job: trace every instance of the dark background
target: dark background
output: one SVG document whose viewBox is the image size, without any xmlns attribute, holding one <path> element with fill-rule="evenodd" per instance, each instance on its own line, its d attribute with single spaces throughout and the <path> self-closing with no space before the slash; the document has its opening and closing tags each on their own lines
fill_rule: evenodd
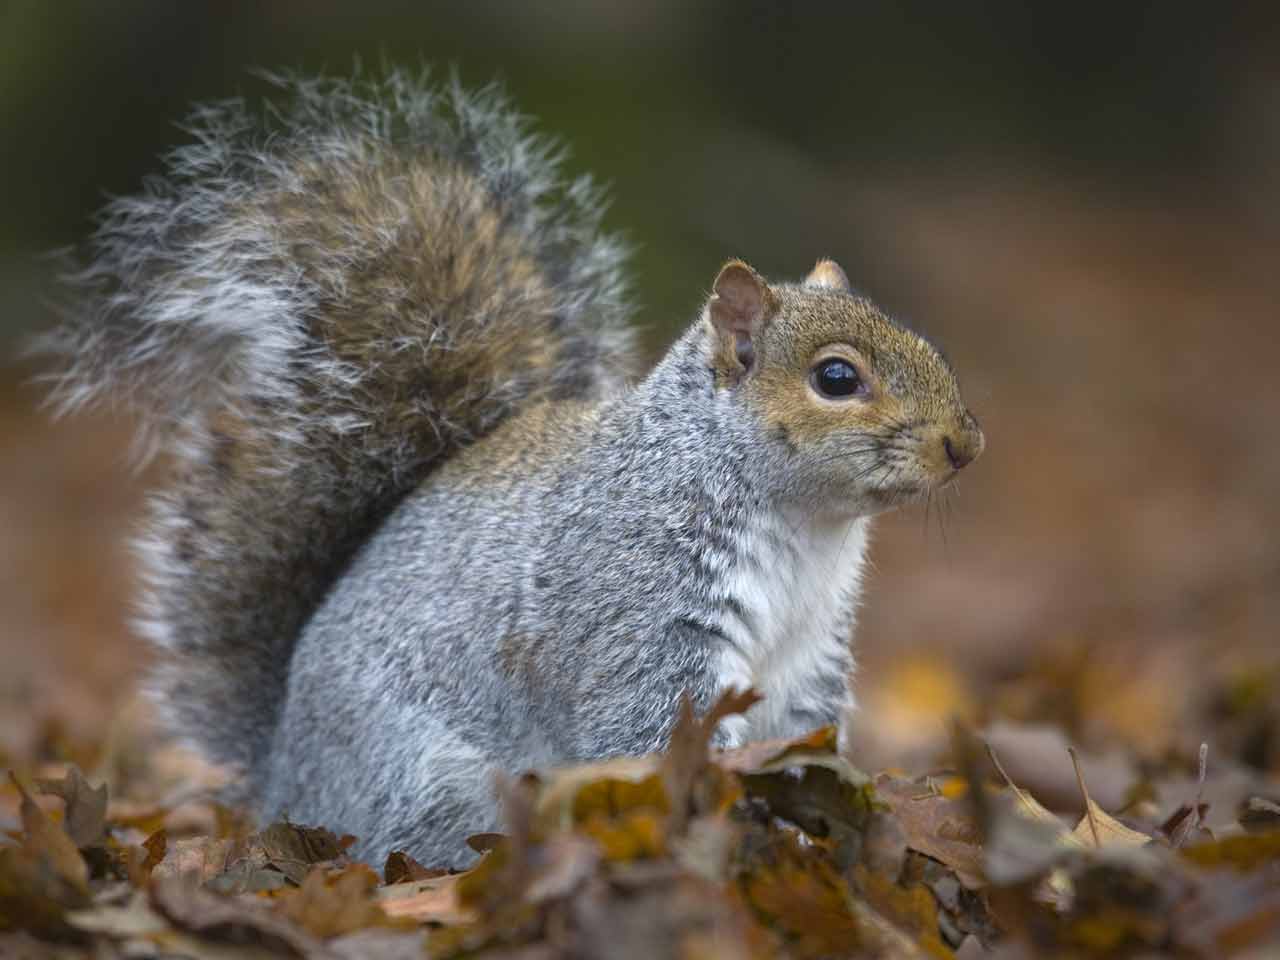
<svg viewBox="0 0 1280 960">
<path fill-rule="evenodd" d="M 456 67 L 469 84 L 501 78 L 522 108 L 571 147 L 571 166 L 612 184 L 610 224 L 633 240 L 640 317 L 654 351 L 691 317 L 722 260 L 741 255 L 771 277 L 798 277 L 820 256 L 836 257 L 859 287 L 943 344 L 988 435 L 988 448 L 945 511 L 910 510 L 881 522 L 859 644 L 862 654 L 860 745 L 867 766 L 925 757 L 948 714 L 1052 721 L 1095 746 L 1116 737 L 1151 756 L 1231 734 L 1210 720 L 1240 688 L 1274 700 L 1280 643 L 1280 385 L 1276 368 L 1280 177 L 1280 39 L 1269 4 L 793 4 L 722 2 L 401 3 L 58 2 L 7 0 L 0 14 L 0 358 L 0 442 L 0 720 L 10 750 L 22 751 L 57 724 L 100 731 L 142 675 L 146 655 L 124 626 L 130 569 L 122 544 L 141 486 L 122 466 L 127 424 L 106 417 L 52 425 L 36 412 L 17 344 L 48 319 L 55 286 L 48 251 L 83 241 L 105 196 L 132 192 L 184 134 L 176 124 L 196 101 L 267 92 L 250 67 L 348 71 L 354 62 Z M 1258 763 L 1275 764 L 1280 747 L 1263 736 Z"/>
</svg>

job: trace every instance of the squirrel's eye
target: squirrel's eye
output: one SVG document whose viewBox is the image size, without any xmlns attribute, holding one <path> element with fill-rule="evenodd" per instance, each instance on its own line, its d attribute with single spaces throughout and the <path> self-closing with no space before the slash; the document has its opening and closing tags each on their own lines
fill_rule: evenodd
<svg viewBox="0 0 1280 960">
<path fill-rule="evenodd" d="M 859 393 L 862 388 L 862 382 L 852 364 L 842 359 L 828 359 L 819 362 L 813 371 L 813 383 L 819 394 L 831 398 L 847 398 Z"/>
</svg>

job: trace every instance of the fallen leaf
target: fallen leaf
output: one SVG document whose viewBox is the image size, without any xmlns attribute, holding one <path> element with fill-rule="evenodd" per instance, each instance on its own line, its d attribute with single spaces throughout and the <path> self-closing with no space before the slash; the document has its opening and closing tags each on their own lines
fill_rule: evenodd
<svg viewBox="0 0 1280 960">
<path fill-rule="evenodd" d="M 528 952 L 501 951 L 501 956 L 530 960 L 556 960 L 561 957 L 604 958 L 611 960 L 652 960 L 669 957 L 681 960 L 767 960 L 782 955 L 776 939 L 760 927 L 741 899 L 720 886 L 695 877 L 648 872 L 642 879 L 628 866 L 629 880 L 619 886 L 600 880 L 593 881 L 552 918 L 559 930 L 544 942 L 524 948 Z"/>
<path fill-rule="evenodd" d="M 1179 852 L 1188 860 L 1205 868 L 1228 866 L 1240 871 L 1248 872 L 1280 860 L 1280 829 L 1273 829 L 1269 831 L 1234 835 L 1185 847 Z"/>
<path fill-rule="evenodd" d="M 1061 819 L 1042 805 L 1029 793 L 1019 787 L 1004 769 L 994 749 L 988 743 L 987 751 L 991 761 L 1005 782 L 1006 786 L 1016 801 L 1013 808 L 1016 813 L 1023 818 L 1043 825 L 1055 835 L 1059 844 L 1066 847 L 1081 847 L 1085 845 L 1069 831 Z"/>
<path fill-rule="evenodd" d="M 887 804 L 905 831 L 907 846 L 942 863 L 954 870 L 963 885 L 972 890 L 985 886 L 984 863 L 981 833 L 968 801 L 949 798 L 943 794 L 923 791 L 919 783 L 883 776 L 875 780 L 875 794 L 877 801 Z"/>
<path fill-rule="evenodd" d="M 1056 817 L 1051 821 L 1028 814 L 1026 805 L 1012 793 L 991 798 L 991 813 L 983 846 L 983 873 L 991 883 L 1002 886 L 1016 885 L 1048 877 L 1050 881 L 1049 895 L 1060 897 L 1066 893 L 1063 887 L 1066 876 L 1053 870 L 1074 850 L 1084 849 Z"/>
<path fill-rule="evenodd" d="M 87 906 L 89 897 L 89 868 L 76 845 L 60 824 L 53 822 L 32 798 L 22 783 L 11 772 L 10 781 L 20 797 L 20 816 L 22 828 L 17 845 L 0 848 L 0 926 L 26 929 L 36 933 L 57 933 L 65 929 L 64 911 Z"/>
<path fill-rule="evenodd" d="M 42 779 L 36 781 L 36 787 L 40 793 L 60 797 L 65 805 L 64 825 L 67 833 L 80 849 L 100 844 L 105 837 L 108 791 L 105 784 L 95 789 L 88 784 L 77 767 L 71 765 L 62 780 Z"/>
<path fill-rule="evenodd" d="M 773 815 L 794 823 L 814 838 L 830 840 L 833 845 L 846 847 L 849 854 L 860 844 L 860 836 L 873 809 L 874 791 L 870 779 L 835 752 L 833 743 L 825 734 L 817 741 L 793 743 L 753 772 L 738 775 L 748 797 L 765 805 Z"/>
<path fill-rule="evenodd" d="M 268 864 L 283 873 L 293 882 L 300 885 L 310 872 L 313 866 L 321 863 L 332 864 L 345 861 L 344 847 L 341 840 L 332 832 L 323 828 L 303 826 L 287 822 L 277 822 L 268 826 L 250 841 L 250 856 L 256 856 L 258 843 Z"/>
<path fill-rule="evenodd" d="M 836 729 L 830 725 L 818 729 L 803 737 L 795 739 L 782 738 L 756 741 L 716 755 L 716 764 L 729 772 L 746 773 L 761 772 L 762 768 L 776 764 L 793 752 L 836 755 Z"/>
<path fill-rule="evenodd" d="M 456 874 L 433 879 L 380 888 L 376 894 L 385 913 L 392 918 L 407 918 L 423 923 L 432 923 L 444 925 L 457 925 L 471 923 L 478 919 L 475 911 L 462 905 L 459 897 L 458 880 L 466 874 Z"/>
<path fill-rule="evenodd" d="M 1263 832 L 1280 828 L 1280 805 L 1268 799 L 1261 797 L 1251 797 L 1242 806 L 1239 818 L 1239 822 L 1244 829 L 1249 832 Z"/>
<path fill-rule="evenodd" d="M 905 940 L 917 955 L 945 958 L 952 954 L 940 937 L 937 904 L 932 894 L 923 886 L 903 887 L 890 878 L 871 872 L 859 864 L 853 874 L 855 887 L 884 921 L 875 925 L 886 937 L 898 941 Z"/>
<path fill-rule="evenodd" d="M 524 893 L 525 898 L 529 903 L 536 904 L 569 896 L 593 873 L 601 858 L 599 845 L 586 838 L 571 834 L 563 834 L 551 839 L 539 849 L 532 877 Z"/>
<path fill-rule="evenodd" d="M 744 899 L 766 925 L 781 934 L 786 942 L 788 956 L 811 958 L 846 955 L 856 950 L 862 941 L 860 929 L 850 909 L 847 887 L 830 866 L 819 860 L 808 861 L 802 857 L 793 855 L 777 865 L 757 868 L 740 880 Z"/>
<path fill-rule="evenodd" d="M 664 819 L 655 811 L 641 808 L 631 810 L 612 818 L 597 814 L 590 817 L 581 825 L 582 832 L 596 842 L 605 860 L 612 861 L 624 861 L 662 856 L 667 848 Z"/>
<path fill-rule="evenodd" d="M 1105 812 L 1091 797 L 1074 748 L 1068 747 L 1076 774 L 1079 788 L 1085 804 L 1085 814 L 1072 833 L 1083 845 L 1097 849 L 1115 847 L 1125 847 L 1144 846 L 1152 840 L 1149 836 L 1126 826 Z"/>
<path fill-rule="evenodd" d="M 324 955 L 320 940 L 300 928 L 274 910 L 268 903 L 217 894 L 181 881 L 169 880 L 153 883 L 149 892 L 150 907 L 179 929 L 204 941 L 260 947 L 277 955 L 303 958 Z"/>
<path fill-rule="evenodd" d="M 673 857 L 682 868 L 699 877 L 712 882 L 724 882 L 729 876 L 731 862 L 735 849 L 741 838 L 739 828 L 723 816 L 704 815 L 691 820 L 684 835 L 673 840 L 671 844 Z"/>
<path fill-rule="evenodd" d="M 169 922 L 151 907 L 147 895 L 141 891 L 135 891 L 123 905 L 98 905 L 81 910 L 71 911 L 67 914 L 67 922 L 77 930 L 105 935 L 115 939 L 149 938 L 159 936 L 169 929 Z"/>
<path fill-rule="evenodd" d="M 751 689 L 740 691 L 731 689 L 724 691 L 704 717 L 697 717 L 687 695 L 682 698 L 677 721 L 671 735 L 668 748 L 660 761 L 660 773 L 669 809 L 669 830 L 674 834 L 682 834 L 690 817 L 726 807 L 732 802 L 734 791 L 729 787 L 730 782 L 721 769 L 711 767 L 709 752 L 711 742 L 720 723 L 728 717 L 744 713 L 763 698 L 760 694 Z"/>
<path fill-rule="evenodd" d="M 144 872 L 149 876 L 156 866 L 163 862 L 167 851 L 167 834 L 163 828 L 154 833 L 145 840 L 143 846 L 147 853 L 146 858 L 141 865 Z"/>
<path fill-rule="evenodd" d="M 345 868 L 350 863 L 337 836 L 327 830 L 280 822 L 247 837 L 201 838 L 182 839 L 168 844 L 163 860 L 154 868 L 153 875 L 159 878 L 185 877 L 207 885 L 218 892 L 230 894 L 268 892 L 300 885 L 314 866 L 321 864 L 339 869 Z"/>
<path fill-rule="evenodd" d="M 1212 836 L 1202 827 L 1210 805 L 1203 803 L 1196 804 L 1183 804 L 1176 808 L 1159 827 L 1160 832 L 1168 838 L 1171 845 L 1177 848 L 1183 846 L 1193 835 Z"/>
<path fill-rule="evenodd" d="M 423 960 L 429 941 L 429 935 L 420 930 L 404 930 L 382 927 L 364 929 L 327 942 L 328 954 L 340 960 Z"/>
<path fill-rule="evenodd" d="M 858 865 L 875 874 L 896 882 L 901 875 L 908 853 L 907 834 L 899 818 L 882 809 L 873 809 L 867 819 L 863 832 Z"/>
<path fill-rule="evenodd" d="M 980 736 L 996 753 L 1008 777 L 1050 809 L 1073 814 L 1081 802 L 1079 779 L 1073 768 L 1078 766 L 1089 784 L 1091 796 L 1105 809 L 1121 809 L 1138 779 L 1133 760 L 1119 750 L 1084 752 L 1077 750 L 1075 764 L 1069 762 L 1069 754 L 1075 749 L 1066 734 L 1060 728 L 1044 725 L 995 722 L 982 729 Z"/>
<path fill-rule="evenodd" d="M 494 832 L 481 833 L 469 835 L 466 839 L 467 846 L 475 852 L 481 854 L 489 852 L 508 840 L 506 835 Z"/>
<path fill-rule="evenodd" d="M 379 882 L 376 874 L 365 865 L 354 865 L 335 874 L 321 867 L 313 868 L 299 888 L 275 900 L 276 909 L 282 915 L 313 935 L 325 939 L 343 935 L 371 927 L 396 925 L 398 921 L 388 915 L 374 895 Z"/>
<path fill-rule="evenodd" d="M 429 869 L 424 867 L 412 857 L 403 851 L 394 851 L 388 855 L 383 871 L 384 882 L 389 885 L 393 884 L 430 879 L 446 875 L 446 871 Z M 471 844 L 475 837 L 470 837 L 467 842 Z"/>
<path fill-rule="evenodd" d="M 637 781 L 606 776 L 582 786 L 573 798 L 572 807 L 572 823 L 581 823 L 600 817 L 614 817 L 638 810 L 646 810 L 665 815 L 670 809 L 667 796 L 659 776 L 655 774 Z"/>
<path fill-rule="evenodd" d="M 179 879 L 201 885 L 226 871 L 236 845 L 234 840 L 202 837 L 166 841 L 164 854 L 160 862 L 152 869 L 152 877 L 158 880 Z"/>
<path fill-rule="evenodd" d="M 640 757 L 625 757 L 555 769 L 541 773 L 534 800 L 533 816 L 542 831 L 549 832 L 571 828 L 572 824 L 598 808 L 610 812 L 627 806 L 660 804 L 665 810 L 667 801 L 659 777 L 659 758 L 655 755 Z M 623 784 L 639 785 L 635 793 L 624 792 Z"/>
</svg>

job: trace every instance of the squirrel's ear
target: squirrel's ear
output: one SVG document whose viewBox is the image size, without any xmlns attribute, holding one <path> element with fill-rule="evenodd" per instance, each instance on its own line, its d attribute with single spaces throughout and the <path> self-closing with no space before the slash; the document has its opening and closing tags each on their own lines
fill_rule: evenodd
<svg viewBox="0 0 1280 960">
<path fill-rule="evenodd" d="M 739 375 L 752 367 L 755 356 L 755 340 L 777 310 L 777 299 L 761 276 L 743 261 L 733 260 L 724 265 L 716 278 L 708 308 L 710 319 L 725 349 L 720 352 L 726 362 L 737 366 Z"/>
<path fill-rule="evenodd" d="M 852 289 L 847 276 L 841 267 L 831 259 L 823 259 L 818 261 L 804 282 L 805 286 L 822 288 L 844 293 L 852 293 Z"/>
</svg>

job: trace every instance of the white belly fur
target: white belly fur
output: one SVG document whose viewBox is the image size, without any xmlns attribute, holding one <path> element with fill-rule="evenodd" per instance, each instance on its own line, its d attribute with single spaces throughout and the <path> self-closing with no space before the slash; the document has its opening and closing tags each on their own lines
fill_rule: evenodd
<svg viewBox="0 0 1280 960">
<path fill-rule="evenodd" d="M 734 644 L 722 660 L 722 685 L 742 687 L 748 683 L 766 696 L 764 701 L 752 709 L 747 723 L 734 725 L 733 736 L 753 739 L 794 733 L 784 725 L 788 711 L 822 709 L 815 679 L 852 641 L 852 628 L 868 541 L 869 519 L 811 517 L 790 513 L 765 519 L 753 529 L 743 530 L 738 544 L 740 560 L 731 576 L 730 593 L 745 610 L 744 619 L 731 618 L 725 629 Z"/>
</svg>

